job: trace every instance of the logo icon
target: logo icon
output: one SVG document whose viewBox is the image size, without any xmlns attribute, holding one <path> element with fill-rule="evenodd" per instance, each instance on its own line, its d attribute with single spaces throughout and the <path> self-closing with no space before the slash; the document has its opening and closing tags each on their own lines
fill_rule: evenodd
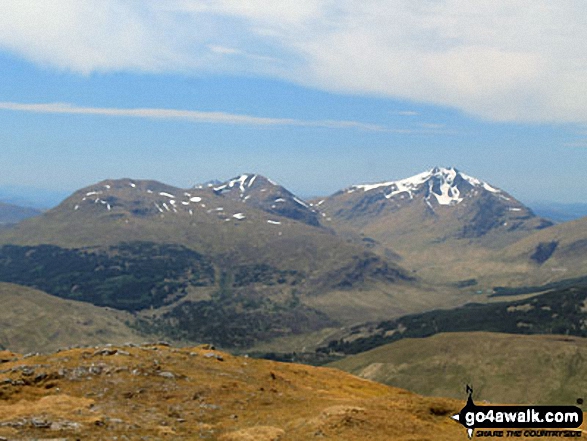
<svg viewBox="0 0 587 441">
<path fill-rule="evenodd" d="M 469 439 L 473 436 L 475 429 L 546 429 L 536 432 L 545 436 L 566 431 L 561 430 L 555 431 L 547 429 L 567 429 L 579 427 L 583 421 L 583 414 L 580 408 L 573 406 L 486 406 L 477 406 L 472 399 L 473 388 L 467 384 L 466 389 L 468 396 L 466 404 L 460 412 L 450 417 L 466 428 Z M 534 431 L 525 431 L 524 436 L 532 435 Z M 513 431 L 518 437 L 517 431 Z"/>
</svg>

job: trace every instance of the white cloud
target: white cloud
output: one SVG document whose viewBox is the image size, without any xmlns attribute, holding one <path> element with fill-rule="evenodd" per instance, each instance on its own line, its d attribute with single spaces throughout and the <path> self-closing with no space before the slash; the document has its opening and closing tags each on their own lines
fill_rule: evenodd
<svg viewBox="0 0 587 441">
<path fill-rule="evenodd" d="M 584 22 L 587 4 L 579 0 L 337 0 L 165 0 L 122 1 L 115 0 L 4 0 L 0 4 L 0 47 L 18 54 L 34 62 L 87 74 L 96 71 L 127 70 L 154 72 L 164 71 L 241 73 L 273 76 L 305 85 L 345 93 L 371 94 L 455 107 L 489 120 L 536 122 L 587 122 L 587 27 Z"/>
<path fill-rule="evenodd" d="M 188 54 L 182 54 L 181 49 L 160 38 L 158 30 L 152 26 L 149 19 L 127 3 L 114 0 L 93 1 L 89 0 L 46 0 L 42 2 L 27 0 L 3 0 L 0 4 L 0 46 L 35 62 L 50 65 L 83 73 L 89 73 L 96 70 L 116 70 L 125 69 L 147 71 L 163 70 L 170 62 L 177 67 L 182 63 L 182 58 L 189 58 Z"/>
<path fill-rule="evenodd" d="M 408 134 L 412 132 L 406 129 L 391 129 L 379 125 L 355 121 L 335 120 L 319 120 L 313 121 L 288 118 L 274 118 L 219 112 L 210 112 L 187 110 L 152 108 L 119 108 L 85 107 L 64 103 L 28 103 L 0 102 L 0 110 L 19 111 L 24 112 L 50 114 L 68 114 L 93 115 L 155 119 L 167 119 L 172 120 L 177 119 L 191 121 L 197 123 L 208 123 L 259 126 L 288 126 L 313 127 L 335 129 L 355 129 L 369 131 L 381 131 Z"/>
</svg>

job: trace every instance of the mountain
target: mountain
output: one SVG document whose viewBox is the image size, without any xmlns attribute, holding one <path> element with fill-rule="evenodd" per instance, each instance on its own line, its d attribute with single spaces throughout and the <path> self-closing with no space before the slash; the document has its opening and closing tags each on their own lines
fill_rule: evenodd
<svg viewBox="0 0 587 441">
<path fill-rule="evenodd" d="M 545 230 L 536 232 L 503 249 L 503 258 L 512 261 L 525 261 L 532 271 L 540 275 L 540 278 L 533 278 L 540 283 L 546 283 L 563 278 L 581 277 L 586 275 L 587 253 L 587 216 L 579 219 L 559 224 Z"/>
<path fill-rule="evenodd" d="M 540 216 L 550 219 L 558 223 L 566 222 L 578 219 L 587 216 L 587 204 L 575 203 L 538 202 L 536 202 L 531 204 L 533 211 Z"/>
<path fill-rule="evenodd" d="M 77 191 L 56 207 L 35 218 L 27 220 L 0 234 L 0 281 L 26 285 L 66 299 L 85 301 L 139 314 L 137 327 L 187 341 L 211 341 L 226 347 L 243 347 L 280 336 L 305 333 L 356 321 L 375 320 L 436 307 L 463 303 L 458 294 L 449 294 L 434 288 L 425 288 L 399 265 L 356 244 L 349 243 L 328 229 L 307 224 L 309 217 L 299 221 L 287 216 L 313 213 L 287 191 L 259 176 L 257 184 L 248 174 L 239 185 L 182 189 L 158 182 L 126 179 L 104 181 Z M 285 204 L 294 204 L 298 212 L 282 211 L 264 205 L 264 193 L 285 198 Z"/>
<path fill-rule="evenodd" d="M 554 250 L 551 232 L 562 231 L 566 224 L 545 228 L 547 223 L 503 191 L 453 169 L 435 169 L 406 180 L 352 187 L 311 205 L 263 176 L 248 173 L 222 183 L 183 189 L 155 181 L 126 179 L 108 180 L 81 189 L 47 212 L 0 231 L 0 281 L 36 288 L 51 295 L 130 312 L 137 316 L 134 327 L 178 340 L 210 342 L 229 348 L 249 348 L 274 339 L 304 336 L 359 323 L 389 320 L 408 314 L 462 305 L 474 298 L 484 303 L 497 287 L 530 287 L 562 279 L 568 273 L 553 271 L 551 264 L 564 255 L 579 277 L 583 267 L 581 226 L 570 228 L 568 243 L 561 239 Z"/>
<path fill-rule="evenodd" d="M 504 265 L 497 251 L 539 230 L 551 226 L 552 222 L 538 217 L 528 208 L 505 191 L 453 168 L 436 168 L 405 179 L 374 184 L 354 185 L 314 204 L 327 224 L 338 232 L 368 245 L 382 255 L 402 257 L 402 265 L 417 272 L 419 276 L 428 280 L 451 282 L 486 278 L 494 280 L 497 274 L 503 274 L 504 282 L 515 276 L 516 266 Z M 485 280 L 475 280 L 483 285 Z"/>
<path fill-rule="evenodd" d="M 129 314 L 95 306 L 85 303 L 60 299 L 40 291 L 8 283 L 0 283 L 0 296 L 2 303 L 0 310 L 0 347 L 25 353 L 40 351 L 45 352 L 54 351 L 61 347 L 76 345 L 91 345 L 111 343 L 140 342 L 146 339 L 126 324 L 134 320 Z"/>
<path fill-rule="evenodd" d="M 0 224 L 12 224 L 20 222 L 22 220 L 39 215 L 42 211 L 32 208 L 26 207 L 0 202 Z"/>
<path fill-rule="evenodd" d="M 293 219 L 314 226 L 320 226 L 318 213 L 307 203 L 290 192 L 288 190 L 269 179 L 257 174 L 243 174 L 224 183 L 213 187 L 215 192 L 231 199 L 243 202 L 267 212 L 268 213 Z"/>
<path fill-rule="evenodd" d="M 232 356 L 208 346 L 176 348 L 161 344 L 104 346 L 66 350 L 53 354 L 24 357 L 15 353 L 0 352 L 2 371 L 0 423 L 0 437 L 7 439 L 78 439 L 88 440 L 121 439 L 166 439 L 179 440 L 210 439 L 222 441 L 263 441 L 325 439 L 345 441 L 432 440 L 449 441 L 466 438 L 465 428 L 450 418 L 464 406 L 464 400 L 424 397 L 399 389 L 359 378 L 338 370 Z"/>
<path fill-rule="evenodd" d="M 377 232 L 385 227 L 387 239 L 399 238 L 417 228 L 429 230 L 422 241 L 426 243 L 451 239 L 467 239 L 472 240 L 530 231 L 547 227 L 553 223 L 536 217 L 531 210 L 504 191 L 463 173 L 454 168 L 436 168 L 406 179 L 375 184 L 355 185 L 333 195 L 319 204 L 320 210 L 334 222 L 355 227 L 367 232 Z M 409 238 L 411 243 L 416 238 Z"/>
<path fill-rule="evenodd" d="M 584 374 L 587 369 L 587 339 L 558 335 L 517 335 L 482 332 L 436 334 L 432 337 L 415 339 L 411 338 L 384 345 L 372 350 L 348 357 L 329 365 L 368 379 L 426 395 L 460 398 L 465 384 L 473 385 L 476 401 L 486 400 L 493 403 L 508 403 L 546 405 L 575 405 L 577 398 L 583 398 L 587 389 L 587 379 Z"/>
</svg>

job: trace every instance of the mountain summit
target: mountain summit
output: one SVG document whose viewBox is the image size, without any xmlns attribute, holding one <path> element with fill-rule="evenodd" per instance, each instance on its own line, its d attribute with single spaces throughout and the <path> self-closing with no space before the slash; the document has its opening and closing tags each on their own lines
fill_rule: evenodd
<svg viewBox="0 0 587 441">
<path fill-rule="evenodd" d="M 433 210 L 433 204 L 450 206 L 459 204 L 467 198 L 475 197 L 481 192 L 486 191 L 505 201 L 513 200 L 500 190 L 484 182 L 463 173 L 452 167 L 448 168 L 436 167 L 430 170 L 402 180 L 373 184 L 355 185 L 346 190 L 347 194 L 357 191 L 371 192 L 376 189 L 376 194 L 382 195 L 387 199 L 391 199 L 395 202 L 405 199 L 412 200 L 419 197 Z M 512 207 L 513 211 L 521 207 Z M 518 203 L 513 205 L 522 205 Z"/>
<path fill-rule="evenodd" d="M 387 230 L 402 229 L 400 216 L 411 230 L 416 224 L 430 228 L 435 224 L 440 225 L 449 220 L 451 226 L 443 225 L 439 232 L 446 239 L 446 233 L 458 238 L 479 238 L 497 229 L 504 231 L 530 230 L 550 225 L 547 221 L 537 218 L 532 211 L 507 193 L 485 182 L 461 172 L 455 168 L 435 168 L 405 179 L 379 183 L 355 185 L 337 193 L 318 205 L 330 218 L 359 226 L 365 226 L 385 220 L 394 220 Z"/>
<path fill-rule="evenodd" d="M 494 255 L 496 251 L 513 243 L 552 223 L 535 215 L 530 209 L 506 192 L 488 183 L 453 168 L 435 168 L 408 178 L 372 184 L 355 185 L 340 191 L 316 204 L 322 216 L 334 230 L 359 239 L 386 254 L 399 253 L 404 260 L 402 264 L 419 272 L 424 269 L 431 272 L 428 276 L 436 280 L 448 277 L 453 280 L 467 280 L 480 274 L 481 269 L 489 274 L 503 270 L 477 262 L 480 258 L 486 263 L 489 254 Z M 496 262 L 501 259 L 496 255 Z"/>
<path fill-rule="evenodd" d="M 318 213 L 303 200 L 270 179 L 258 174 L 243 174 L 212 188 L 216 193 L 231 199 L 240 201 L 254 207 L 269 213 L 299 221 L 314 226 L 319 226 Z"/>
</svg>

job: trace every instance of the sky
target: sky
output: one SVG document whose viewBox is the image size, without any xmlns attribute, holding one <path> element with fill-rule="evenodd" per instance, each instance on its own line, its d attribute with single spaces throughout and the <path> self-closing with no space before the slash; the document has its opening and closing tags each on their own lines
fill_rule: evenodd
<svg viewBox="0 0 587 441">
<path fill-rule="evenodd" d="M 78 189 L 108 178 L 154 179 L 182 187 L 250 172 L 264 174 L 303 197 L 327 195 L 350 185 L 405 178 L 436 166 L 452 166 L 507 191 L 524 202 L 545 201 L 587 203 L 587 3 L 577 0 L 279 0 L 1 0 L 0 5 L 0 198 L 36 195 L 48 205 Z"/>
</svg>

